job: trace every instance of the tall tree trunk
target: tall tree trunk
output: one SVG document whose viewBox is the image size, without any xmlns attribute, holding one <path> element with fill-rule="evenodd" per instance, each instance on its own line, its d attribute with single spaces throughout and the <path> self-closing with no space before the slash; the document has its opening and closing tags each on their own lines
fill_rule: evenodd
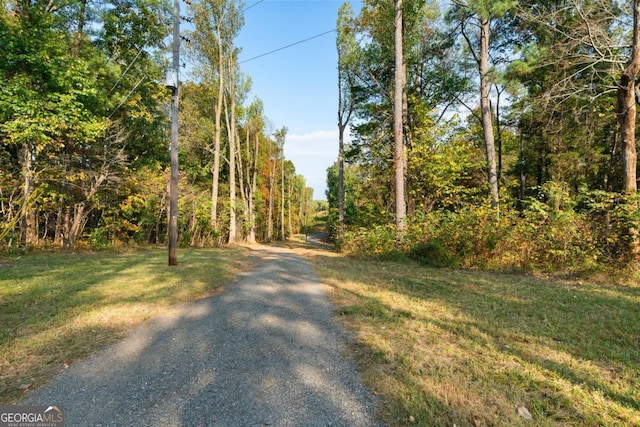
<svg viewBox="0 0 640 427">
<path fill-rule="evenodd" d="M 287 222 L 288 234 L 289 236 L 293 235 L 292 212 L 293 209 L 292 204 L 293 181 L 293 177 L 289 177 L 289 182 L 287 187 L 287 191 L 288 195 L 287 194 L 288 201 Z"/>
<path fill-rule="evenodd" d="M 64 210 L 63 225 L 62 240 L 63 248 L 68 248 L 67 244 L 68 238 L 70 234 L 71 222 L 71 208 L 67 205 Z"/>
<path fill-rule="evenodd" d="M 249 206 L 249 218 L 250 218 L 248 243 L 255 243 L 256 239 L 256 218 L 255 205 L 254 198 L 257 191 L 258 164 L 259 148 L 259 132 L 256 130 L 254 152 L 253 167 L 252 165 L 251 188 L 250 193 L 248 198 Z"/>
<path fill-rule="evenodd" d="M 338 229 L 339 236 L 342 236 L 344 229 L 344 200 L 345 196 L 344 183 L 344 133 L 346 125 L 339 120 L 339 141 L 338 164 L 338 221 L 339 231 Z"/>
<path fill-rule="evenodd" d="M 244 214 L 244 222 L 246 230 L 245 241 L 249 243 L 256 243 L 255 222 L 254 197 L 257 187 L 257 167 L 259 140 L 259 130 L 256 129 L 254 150 L 254 154 L 252 157 L 251 140 L 251 126 L 249 122 L 246 127 L 246 146 L 244 147 L 245 157 L 243 161 L 241 155 L 242 149 L 238 148 L 238 159 L 240 164 L 238 170 L 240 177 L 240 190 L 243 198 Z"/>
<path fill-rule="evenodd" d="M 64 249 L 68 250 L 69 249 L 73 248 L 78 237 L 82 232 L 88 216 L 88 212 L 85 212 L 85 204 L 82 202 L 74 204 L 73 213 L 73 217 L 68 216 L 69 223 L 67 227 L 68 232 L 65 236 L 64 241 Z"/>
<path fill-rule="evenodd" d="M 84 28 L 86 20 L 86 10 L 87 0 L 81 0 L 78 21 L 77 31 L 73 46 L 73 50 L 72 51 L 74 56 L 78 57 L 80 52 L 80 48 L 84 34 Z"/>
<path fill-rule="evenodd" d="M 248 150 L 246 151 L 247 157 L 246 164 L 242 155 L 243 149 L 242 138 L 238 134 L 237 141 L 237 148 L 236 152 L 237 156 L 237 164 L 236 162 L 238 177 L 239 191 L 241 199 L 240 202 L 243 208 L 243 217 L 242 221 L 243 225 L 241 232 L 242 232 L 242 238 L 246 239 L 246 235 L 245 230 L 249 223 L 249 208 L 248 204 L 249 190 L 250 185 L 248 181 L 249 173 L 249 163 L 250 159 Z M 245 127 L 246 129 L 246 147 L 249 147 L 250 141 L 250 127 L 248 123 Z M 247 170 L 245 178 L 245 166 Z"/>
<path fill-rule="evenodd" d="M 395 63 L 394 86 L 394 121 L 393 125 L 394 137 L 395 204 L 396 220 L 396 226 L 399 232 L 403 232 L 405 227 L 406 212 L 405 191 L 405 168 L 403 126 L 403 100 L 406 77 L 404 72 L 405 68 L 404 64 L 403 45 L 403 21 L 402 0 L 395 0 Z"/>
<path fill-rule="evenodd" d="M 635 133 L 636 123 L 636 114 L 635 81 L 640 70 L 640 0 L 634 0 L 633 5 L 633 19 L 634 25 L 631 57 L 621 76 L 617 94 L 617 113 L 619 125 L 619 132 L 622 145 L 623 179 L 623 190 L 629 193 L 633 193 L 637 191 L 637 158 Z"/>
<path fill-rule="evenodd" d="M 219 79 L 217 103 L 215 113 L 215 135 L 214 162 L 212 170 L 212 188 L 210 224 L 214 231 L 218 232 L 217 205 L 219 186 L 220 153 L 221 145 L 221 118 L 223 105 L 224 91 L 224 64 L 223 49 L 221 37 L 220 28 L 218 28 L 218 61 Z"/>
<path fill-rule="evenodd" d="M 269 177 L 269 197 L 268 204 L 267 227 L 266 239 L 269 243 L 273 238 L 273 234 L 274 222 L 273 218 L 274 208 L 274 197 L 275 175 L 275 167 L 276 161 L 270 157 L 269 160 L 270 164 Z"/>
<path fill-rule="evenodd" d="M 30 144 L 23 144 L 20 153 L 20 165 L 22 173 L 23 182 L 22 187 L 22 212 L 20 242 L 21 246 L 28 246 L 37 243 L 37 227 L 36 214 L 33 205 L 32 200 L 35 183 L 33 172 L 33 154 Z"/>
<path fill-rule="evenodd" d="M 637 157 L 635 132 L 636 128 L 636 116 L 635 81 L 640 71 L 640 0 L 633 0 L 633 36 L 631 57 L 621 76 L 617 94 L 617 109 L 623 168 L 623 191 L 628 194 L 637 194 Z M 628 231 L 630 239 L 629 249 L 631 257 L 635 259 L 640 258 L 640 231 L 635 227 L 631 226 Z M 639 209 L 636 204 L 632 209 Z"/>
<path fill-rule="evenodd" d="M 286 240 L 285 227 L 284 218 L 285 220 L 285 186 L 284 188 L 285 181 L 284 176 L 285 178 L 284 169 L 284 142 L 283 140 L 281 151 L 281 195 L 280 218 L 280 240 Z"/>
<path fill-rule="evenodd" d="M 229 59 L 229 96 L 231 100 L 230 111 L 230 123 L 228 127 L 229 147 L 229 181 L 230 193 L 229 197 L 230 207 L 229 231 L 228 244 L 233 245 L 237 244 L 237 232 L 236 227 L 237 223 L 236 212 L 236 186 L 235 171 L 236 167 L 235 162 L 236 158 L 235 135 L 236 137 L 235 96 L 235 83 L 233 65 L 234 59 L 232 54 Z"/>
<path fill-rule="evenodd" d="M 485 142 L 488 171 L 488 181 L 491 200 L 491 207 L 497 211 L 499 208 L 499 193 L 497 175 L 495 146 L 492 115 L 490 101 L 490 97 L 489 64 L 490 21 L 488 18 L 480 18 L 480 49 L 478 61 L 480 78 L 480 92 L 481 118 Z"/>
<path fill-rule="evenodd" d="M 302 233 L 304 226 L 304 210 L 305 192 L 305 188 L 303 185 L 300 190 L 299 198 L 298 215 L 298 233 Z"/>
<path fill-rule="evenodd" d="M 350 4 L 346 2 L 340 8 L 338 12 L 337 27 L 337 35 L 336 44 L 338 56 L 338 120 L 339 140 L 338 163 L 338 235 L 342 236 L 344 232 L 344 224 L 345 218 L 344 205 L 345 197 L 344 174 L 344 134 L 354 110 L 354 103 L 352 91 L 353 81 L 353 55 L 356 44 L 353 30 L 354 22 L 353 11 Z"/>
<path fill-rule="evenodd" d="M 60 196 L 59 201 L 60 205 L 59 205 L 56 217 L 56 222 L 55 226 L 54 239 L 53 241 L 54 245 L 58 245 L 62 246 L 63 238 L 63 212 L 64 214 L 62 203 L 63 203 L 62 196 Z"/>
<path fill-rule="evenodd" d="M 503 164 L 502 166 L 503 154 L 502 127 L 502 124 L 500 118 L 500 97 L 504 90 L 499 88 L 498 85 L 495 85 L 496 91 L 496 108 L 495 112 L 496 118 L 497 161 L 497 176 L 498 190 L 500 186 Z"/>
</svg>

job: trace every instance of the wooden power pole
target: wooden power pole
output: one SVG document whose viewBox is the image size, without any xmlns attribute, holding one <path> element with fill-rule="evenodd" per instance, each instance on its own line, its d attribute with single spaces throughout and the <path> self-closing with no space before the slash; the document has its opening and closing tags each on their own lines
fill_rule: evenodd
<svg viewBox="0 0 640 427">
<path fill-rule="evenodd" d="M 178 112 L 179 80 L 179 58 L 180 36 L 179 32 L 180 28 L 180 0 L 174 0 L 173 33 L 173 60 L 171 69 L 167 81 L 167 87 L 171 89 L 172 93 L 171 116 L 171 133 L 170 156 L 170 176 L 169 195 L 170 199 L 169 208 L 169 222 L 168 226 L 169 230 L 168 255 L 168 265 L 173 266 L 177 265 L 177 249 L 178 231 L 177 227 L 178 197 L 178 133 L 179 129 Z"/>
</svg>

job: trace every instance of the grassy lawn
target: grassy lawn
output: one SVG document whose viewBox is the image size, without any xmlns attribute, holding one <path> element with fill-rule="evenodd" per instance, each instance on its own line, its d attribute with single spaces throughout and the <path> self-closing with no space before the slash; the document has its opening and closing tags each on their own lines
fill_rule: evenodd
<svg viewBox="0 0 640 427">
<path fill-rule="evenodd" d="M 239 273 L 255 260 L 246 249 L 180 249 L 178 267 L 168 267 L 166 248 L 137 250 L 125 253 L 36 253 L 19 256 L 0 256 L 0 403 L 5 404 L 15 402 L 31 389 L 38 387 L 73 361 L 86 356 L 121 337 L 132 327 L 153 316 L 167 313 L 172 305 L 193 300 L 214 293 L 220 286 L 233 281 Z"/>
<path fill-rule="evenodd" d="M 640 287 L 552 281 L 520 276 L 426 268 L 409 262 L 364 261 L 307 252 L 306 255 L 330 289 L 341 319 L 358 339 L 353 351 L 368 385 L 383 401 L 381 417 L 392 426 L 474 426 L 507 425 L 640 426 Z M 522 414 L 525 408 L 533 419 L 527 421 Z"/>
</svg>

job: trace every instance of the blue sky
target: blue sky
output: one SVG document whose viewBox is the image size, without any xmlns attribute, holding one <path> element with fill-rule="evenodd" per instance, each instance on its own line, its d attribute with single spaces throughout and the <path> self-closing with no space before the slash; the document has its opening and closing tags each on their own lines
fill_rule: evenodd
<svg viewBox="0 0 640 427">
<path fill-rule="evenodd" d="M 245 24 L 235 44 L 242 49 L 239 59 L 242 71 L 252 77 L 253 86 L 249 101 L 256 95 L 263 101 L 265 114 L 270 120 L 274 130 L 286 126 L 288 131 L 285 147 L 285 157 L 295 163 L 297 173 L 304 176 L 308 186 L 314 189 L 314 200 L 325 199 L 326 181 L 326 170 L 337 158 L 338 141 L 337 124 L 337 72 L 336 33 L 332 32 L 300 44 L 256 59 L 252 58 L 334 29 L 338 10 L 343 0 L 246 0 Z M 353 1 L 354 10 L 359 6 L 359 2 Z"/>
</svg>

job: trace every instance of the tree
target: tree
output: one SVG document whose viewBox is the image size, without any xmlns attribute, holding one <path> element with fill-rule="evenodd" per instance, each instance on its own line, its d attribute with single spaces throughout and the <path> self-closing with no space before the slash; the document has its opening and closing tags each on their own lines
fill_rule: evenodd
<svg viewBox="0 0 640 427">
<path fill-rule="evenodd" d="M 487 178 L 492 209 L 499 210 L 499 188 L 496 155 L 493 117 L 490 98 L 491 84 L 490 54 L 492 21 L 501 18 L 514 4 L 514 0 L 506 0 L 490 2 L 471 0 L 466 1 L 454 0 L 454 7 L 451 14 L 452 19 L 457 20 L 459 24 L 460 32 L 477 66 L 479 77 L 480 116 L 485 144 L 487 163 Z"/>
<path fill-rule="evenodd" d="M 280 130 L 276 131 L 274 135 L 276 142 L 280 155 L 280 165 L 281 179 L 280 188 L 281 192 L 280 203 L 280 240 L 286 240 L 285 227 L 285 180 L 285 171 L 284 164 L 285 160 L 284 151 L 284 146 L 288 129 L 283 126 Z"/>
<path fill-rule="evenodd" d="M 519 3 L 508 29 L 516 36 L 515 42 L 522 47 L 518 51 L 520 58 L 508 66 L 508 77 L 525 90 L 518 94 L 512 104 L 513 115 L 519 117 L 524 153 L 521 164 L 529 175 L 536 178 L 536 185 L 541 185 L 548 180 L 562 180 L 577 188 L 584 185 L 608 190 L 622 185 L 617 172 L 619 160 L 614 158 L 618 156 L 616 122 L 613 112 L 612 96 L 617 90 L 621 67 L 626 62 L 619 47 L 626 44 L 627 31 L 622 29 L 620 23 L 626 20 L 614 2 L 607 1 L 597 2 L 573 0 L 562 3 L 533 1 Z"/>
<path fill-rule="evenodd" d="M 233 0 L 200 0 L 191 5 L 195 30 L 189 34 L 193 42 L 193 52 L 199 60 L 198 64 L 202 67 L 197 71 L 201 79 L 208 79 L 217 82 L 217 91 L 214 95 L 215 109 L 214 136 L 211 199 L 211 215 L 210 220 L 213 230 L 219 230 L 217 207 L 218 199 L 222 130 L 221 121 L 225 91 L 225 82 L 227 78 L 229 59 L 233 54 L 233 41 L 243 24 L 243 18 L 240 6 Z"/>
<path fill-rule="evenodd" d="M 623 179 L 623 191 L 630 193 L 637 192 L 637 180 L 636 176 L 637 168 L 636 137 L 635 138 L 636 126 L 636 94 L 635 83 L 640 71 L 640 0 L 633 0 L 633 23 L 631 47 L 631 52 L 629 60 L 621 75 L 618 87 L 617 96 L 617 106 L 616 111 L 619 124 L 619 132 L 622 145 Z"/>
<path fill-rule="evenodd" d="M 239 150 L 238 155 L 241 160 L 239 163 L 239 169 L 241 177 L 241 185 L 244 203 L 245 221 L 245 226 L 248 230 L 246 239 L 248 243 L 256 243 L 256 206 L 255 199 L 257 194 L 258 176 L 258 164 L 260 153 L 260 142 L 262 135 L 264 125 L 263 108 L 263 102 L 256 97 L 246 110 L 246 116 L 245 130 L 246 136 L 244 150 Z M 244 157 L 241 156 L 244 151 Z"/>
<path fill-rule="evenodd" d="M 408 162 L 415 147 L 421 144 L 420 140 L 451 106 L 456 93 L 465 90 L 469 80 L 467 76 L 451 72 L 455 67 L 455 58 L 452 54 L 452 37 L 442 26 L 438 2 L 427 2 L 408 0 L 402 2 L 402 28 L 404 71 L 398 69 L 400 75 L 405 77 L 401 106 L 394 108 L 395 82 L 395 25 L 388 25 L 396 19 L 395 3 L 373 0 L 364 1 L 363 7 L 355 23 L 357 46 L 355 54 L 351 92 L 354 104 L 353 121 L 351 125 L 352 139 L 345 154 L 346 162 L 357 164 L 368 170 L 362 173 L 373 180 L 378 193 L 371 199 L 382 205 L 369 212 L 383 212 L 386 221 L 393 221 L 399 217 L 393 213 L 396 206 L 402 211 L 403 199 L 405 215 L 413 216 L 417 202 L 413 200 L 415 180 L 408 168 Z M 396 167 L 396 148 L 403 149 L 404 197 L 395 200 L 396 177 L 402 175 Z M 402 139 L 404 148 L 395 144 L 394 110 L 402 113 Z"/>
<path fill-rule="evenodd" d="M 234 49 L 228 60 L 228 78 L 227 99 L 231 100 L 229 106 L 225 100 L 225 106 L 227 125 L 227 132 L 229 143 L 229 231 L 228 244 L 233 245 L 237 243 L 237 226 L 236 185 L 236 159 L 238 152 L 236 147 L 238 138 L 237 137 L 238 130 L 237 127 L 236 110 L 237 104 L 236 99 L 238 96 L 236 82 L 238 72 L 237 69 L 237 49 Z"/>
<path fill-rule="evenodd" d="M 395 0 L 395 18 L 394 23 L 395 27 L 394 40 L 395 63 L 394 76 L 394 147 L 395 193 L 396 219 L 396 226 L 399 232 L 403 232 L 405 227 L 406 208 L 405 195 L 405 155 L 403 131 L 404 123 L 404 103 L 406 75 L 406 71 L 403 52 L 403 21 L 402 0 Z"/>
<path fill-rule="evenodd" d="M 344 224 L 344 134 L 353 113 L 354 107 L 354 100 L 352 90 L 354 83 L 354 62 L 357 61 L 356 54 L 355 27 L 353 12 L 350 3 L 345 3 L 339 8 L 337 23 L 337 38 L 336 42 L 338 55 L 338 120 L 339 140 L 338 163 L 338 216 L 339 234 L 343 234 Z"/>
<path fill-rule="evenodd" d="M 631 50 L 630 58 L 621 75 L 617 93 L 617 105 L 616 112 L 618 117 L 620 138 L 622 146 L 623 180 L 623 191 L 630 194 L 637 193 L 637 156 L 635 131 L 636 133 L 636 89 L 635 82 L 640 71 L 640 0 L 633 0 L 633 24 Z M 628 231 L 630 239 L 630 252 L 632 259 L 640 258 L 640 231 L 635 226 L 631 226 Z M 634 212 L 639 209 L 637 205 L 633 207 Z"/>
</svg>

